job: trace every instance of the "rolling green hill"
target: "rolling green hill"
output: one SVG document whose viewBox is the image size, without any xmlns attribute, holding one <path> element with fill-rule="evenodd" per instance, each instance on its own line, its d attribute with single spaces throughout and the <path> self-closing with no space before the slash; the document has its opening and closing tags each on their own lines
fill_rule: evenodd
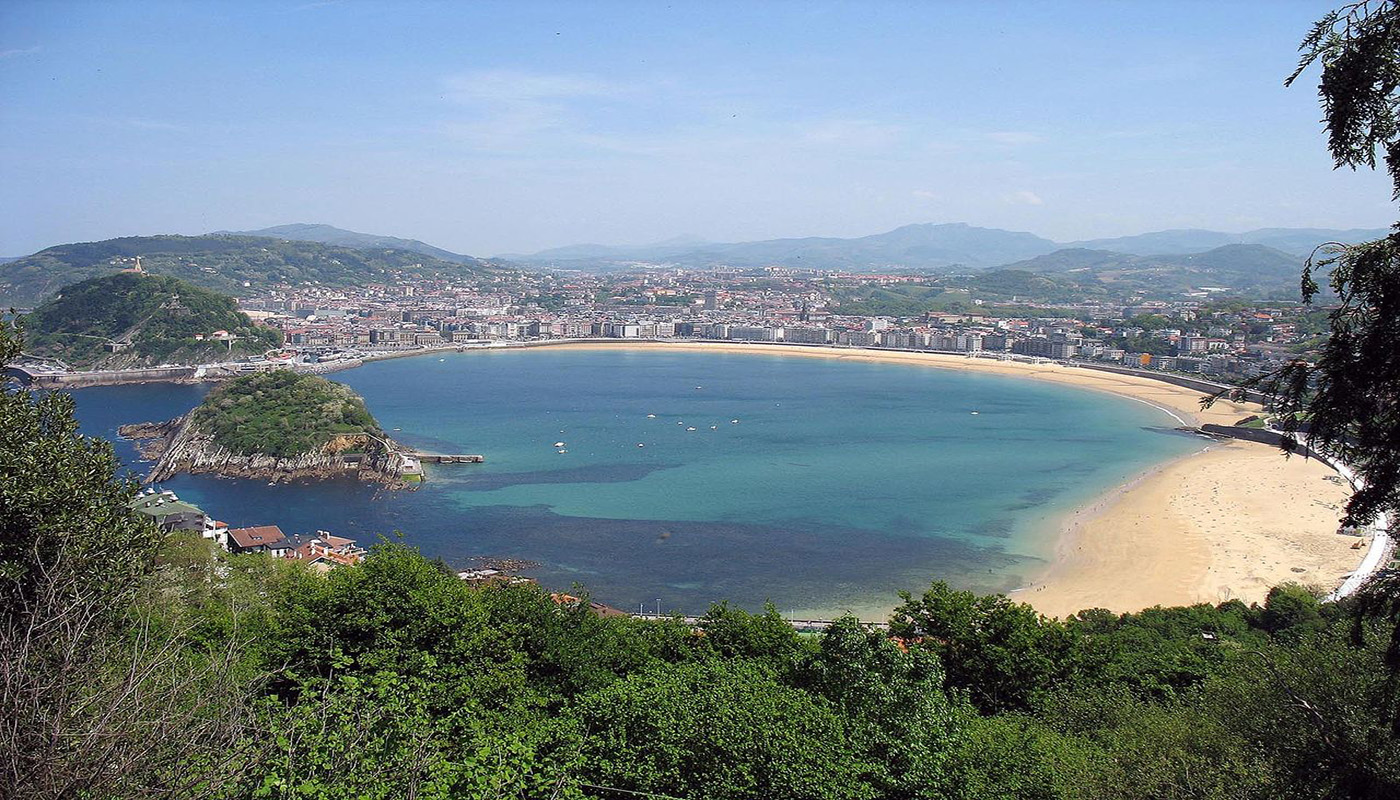
<svg viewBox="0 0 1400 800">
<path fill-rule="evenodd" d="M 1184 255 L 1178 254 L 1143 256 L 1103 250 L 1067 248 L 1010 265 L 1003 269 L 1095 282 L 1118 294 L 1138 293 L 1154 297 L 1173 297 L 1206 287 L 1228 288 L 1230 294 L 1247 297 L 1275 299 L 1296 299 L 1303 261 L 1302 257 L 1260 244 L 1227 244 L 1207 251 Z"/>
<path fill-rule="evenodd" d="M 128 237 L 90 243 L 64 244 L 0 265 L 0 305 L 29 306 L 37 304 L 63 286 L 131 266 L 138 256 L 145 271 L 176 277 L 205 288 L 237 296 L 246 295 L 279 284 L 321 284 L 335 288 L 393 281 L 404 276 L 468 280 L 506 269 L 477 259 L 458 264 L 411 251 L 388 249 L 368 250 L 311 242 L 236 235 L 190 236 Z"/>
<path fill-rule="evenodd" d="M 60 290 L 59 294 L 24 318 L 28 353 L 60 359 L 77 368 L 150 366 L 162 363 L 207 363 L 260 353 L 281 344 L 280 332 L 256 325 L 228 297 L 167 276 L 132 273 L 119 273 L 83 281 Z M 215 342 L 206 338 L 220 330 L 233 338 Z"/>
<path fill-rule="evenodd" d="M 455 263 L 473 263 L 476 259 L 439 248 L 418 240 L 356 232 L 321 224 L 295 223 L 248 231 L 219 231 L 214 234 L 263 237 L 300 241 L 314 242 L 357 249 L 388 249 L 408 251 Z"/>
</svg>

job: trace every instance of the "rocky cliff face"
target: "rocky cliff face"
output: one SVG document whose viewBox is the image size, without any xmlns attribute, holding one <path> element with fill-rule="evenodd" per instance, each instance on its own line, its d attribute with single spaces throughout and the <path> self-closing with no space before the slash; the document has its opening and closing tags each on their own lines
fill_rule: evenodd
<svg viewBox="0 0 1400 800">
<path fill-rule="evenodd" d="M 379 442 L 364 436 L 339 436 L 319 450 L 288 458 L 234 453 L 214 442 L 212 437 L 197 430 L 188 415 L 161 423 L 143 423 L 121 426 L 118 431 L 124 438 L 139 440 L 138 448 L 145 458 L 158 460 L 145 479 L 146 483 L 165 480 L 181 472 L 193 474 L 216 474 L 230 477 L 283 482 L 351 477 L 364 481 L 381 483 L 393 488 L 412 488 L 418 485 L 405 480 L 402 471 L 404 450 L 391 441 Z M 366 448 L 366 453 L 345 453 L 358 446 Z"/>
</svg>

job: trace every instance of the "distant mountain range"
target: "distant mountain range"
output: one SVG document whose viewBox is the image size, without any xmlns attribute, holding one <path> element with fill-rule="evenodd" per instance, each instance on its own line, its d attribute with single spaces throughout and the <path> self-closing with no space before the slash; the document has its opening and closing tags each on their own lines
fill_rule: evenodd
<svg viewBox="0 0 1400 800">
<path fill-rule="evenodd" d="M 1161 231 L 1126 237 L 1090 240 L 1067 243 L 1063 247 L 1114 251 L 1138 255 L 1177 255 L 1195 253 L 1235 244 L 1262 245 L 1295 255 L 1307 257 L 1319 244 L 1334 241 L 1349 244 L 1376 239 L 1389 234 L 1387 229 L 1311 229 L 1265 228 L 1238 234 L 1233 234 L 1197 229 L 1185 229 Z"/>
<path fill-rule="evenodd" d="M 574 245 L 531 254 L 499 257 L 527 267 L 604 271 L 627 270 L 639 262 L 698 268 L 713 266 L 755 267 L 774 266 L 859 272 L 912 271 L 967 275 L 997 269 L 1055 277 L 1059 283 L 1091 290 L 1173 294 L 1207 285 L 1250 294 L 1295 296 L 1301 262 L 1317 245 L 1330 241 L 1353 243 L 1387 236 L 1387 229 L 1262 229 L 1235 234 L 1204 230 L 1172 230 L 1062 244 L 1028 233 L 976 227 L 960 223 L 907 225 L 885 233 L 855 238 L 811 237 L 722 244 L 687 236 L 643 246 Z M 300 223 L 237 233 L 224 232 L 199 236 L 128 237 L 100 242 L 62 245 L 0 264 L 0 304 L 33 305 L 65 284 L 107 273 L 139 254 L 147 268 L 223 292 L 241 295 L 277 283 L 317 282 L 332 286 L 354 286 L 408 274 L 456 278 L 506 265 L 448 251 L 417 240 L 353 232 L 326 225 Z"/>
<path fill-rule="evenodd" d="M 424 254 L 440 260 L 457 263 L 476 263 L 479 259 L 441 249 L 418 240 L 353 232 L 323 224 L 295 223 L 250 231 L 218 231 L 211 235 L 253 236 L 312 242 L 364 250 L 369 249 L 390 249 Z"/>
<path fill-rule="evenodd" d="M 1387 229 L 1262 229 L 1236 234 L 1202 230 L 1170 230 L 1125 237 L 1060 244 L 1033 234 L 952 223 L 907 225 L 886 233 L 848 239 L 817 237 L 726 243 L 681 240 L 635 247 L 588 244 L 551 249 L 528 255 L 514 254 L 500 257 L 526 265 L 580 269 L 616 269 L 636 262 L 669 263 L 692 267 L 720 265 L 743 267 L 780 266 L 859 271 L 907 270 L 948 272 L 998 267 L 1053 254 L 1064 249 L 1110 251 L 1119 255 L 1152 257 L 1196 254 L 1232 245 L 1259 245 L 1296 257 L 1306 257 L 1318 245 L 1328 241 L 1359 242 L 1387 235 Z"/>
<path fill-rule="evenodd" d="M 501 258 L 528 265 L 583 269 L 607 269 L 633 262 L 661 262 L 693 267 L 720 265 L 747 267 L 778 265 L 799 268 L 875 271 L 907 269 L 922 270 L 944 270 L 951 267 L 990 267 L 1050 252 L 1057 248 L 1055 243 L 1029 233 L 975 227 L 960 223 L 940 224 L 912 224 L 885 233 L 849 239 L 813 237 L 734 243 L 696 242 L 692 240 L 671 241 L 655 245 L 628 247 L 578 245 L 548 250 L 529 255 L 508 255 Z"/>
</svg>

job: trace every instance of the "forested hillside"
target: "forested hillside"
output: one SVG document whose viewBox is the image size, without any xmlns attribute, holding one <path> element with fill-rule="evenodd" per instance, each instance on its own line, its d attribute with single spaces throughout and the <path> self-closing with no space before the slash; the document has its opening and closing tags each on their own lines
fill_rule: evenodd
<svg viewBox="0 0 1400 800">
<path fill-rule="evenodd" d="M 65 285 L 132 266 L 137 255 L 146 271 L 179 278 L 203 287 L 239 297 L 277 284 L 321 284 L 337 288 L 387 282 L 409 276 L 466 280 L 502 269 L 474 258 L 464 263 L 455 263 L 408 251 L 387 249 L 366 250 L 311 242 L 247 236 L 208 235 L 133 237 L 58 246 L 0 265 L 0 305 L 33 306 Z"/>
<path fill-rule="evenodd" d="M 1006 266 L 1003 271 L 1036 273 L 1096 286 L 1120 296 L 1136 293 L 1155 298 L 1179 298 L 1187 293 L 1207 287 L 1226 290 L 1229 296 L 1289 299 L 1296 297 L 1298 280 L 1304 258 L 1258 244 L 1229 244 L 1206 251 L 1191 254 L 1140 256 L 1117 252 L 1076 248 L 1060 250 Z"/>
<path fill-rule="evenodd" d="M 255 324 L 228 297 L 167 276 L 133 273 L 118 273 L 83 281 L 67 287 L 24 319 L 30 354 L 58 358 L 76 368 L 152 366 L 163 363 L 207 363 L 260 354 L 281 345 L 281 333 Z"/>
</svg>

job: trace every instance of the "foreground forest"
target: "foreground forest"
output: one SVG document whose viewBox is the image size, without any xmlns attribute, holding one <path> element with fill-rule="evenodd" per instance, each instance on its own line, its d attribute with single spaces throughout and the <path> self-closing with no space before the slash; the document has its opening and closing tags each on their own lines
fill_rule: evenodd
<svg viewBox="0 0 1400 800">
<path fill-rule="evenodd" d="M 1057 622 L 1000 596 L 975 596 L 936 583 L 898 609 L 887 633 L 844 619 L 819 636 L 799 635 L 772 610 L 760 615 L 716 605 L 699 625 L 605 617 L 533 587 L 473 588 L 401 543 L 381 542 L 363 564 L 318 575 L 295 562 L 216 553 L 206 540 L 161 535 L 125 507 L 136 487 L 120 478 L 109 444 L 78 435 L 69 395 L 0 392 L 0 797 L 431 798 L 488 797 L 869 798 L 1378 798 L 1400 796 L 1400 652 L 1396 646 L 1397 593 L 1388 585 L 1346 604 L 1324 604 L 1299 586 L 1278 587 L 1262 607 L 1235 602 L 1119 615 L 1094 609 Z M 14 356 L 18 342 L 2 329 L 0 361 Z"/>
</svg>

